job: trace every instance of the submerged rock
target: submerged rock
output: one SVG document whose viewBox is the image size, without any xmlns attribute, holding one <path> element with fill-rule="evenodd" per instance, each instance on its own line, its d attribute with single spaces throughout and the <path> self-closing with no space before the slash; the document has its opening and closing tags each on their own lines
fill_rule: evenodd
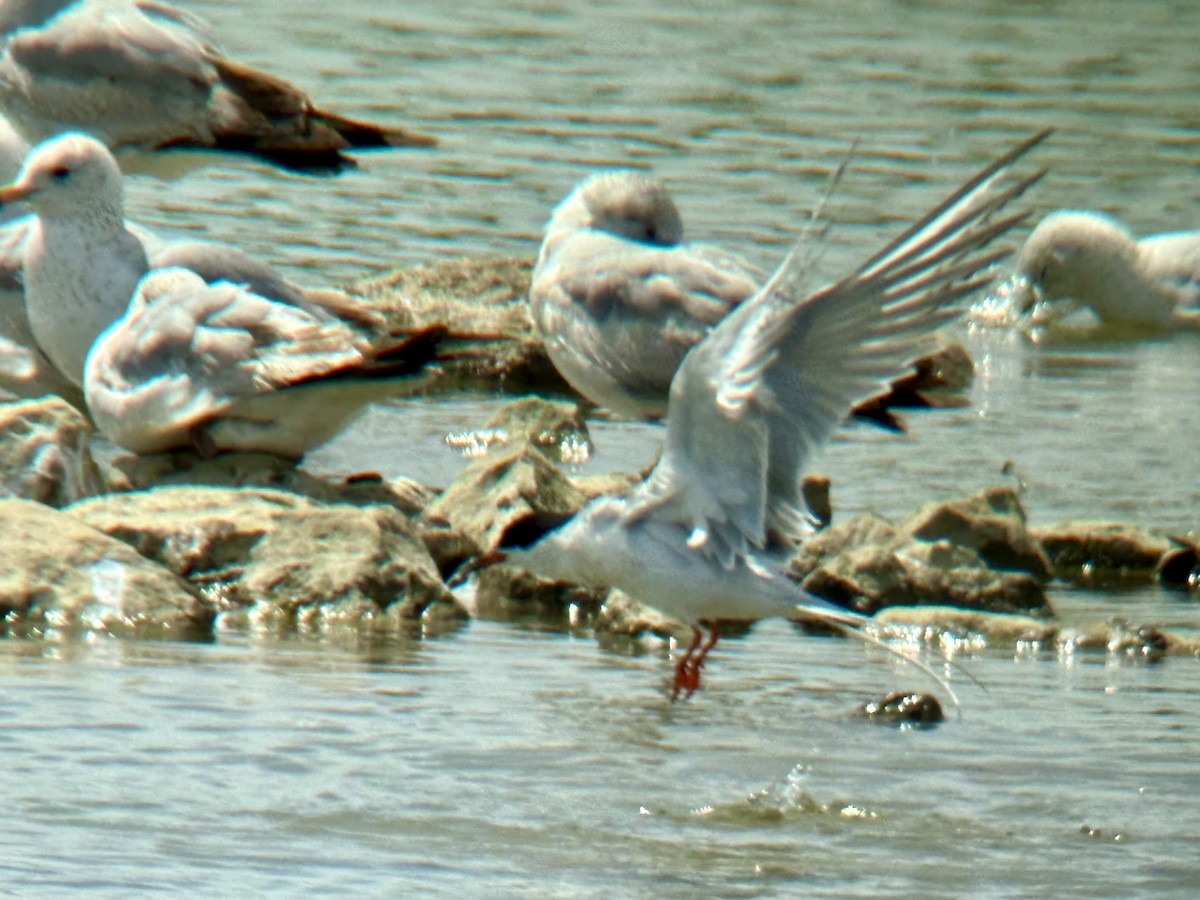
<svg viewBox="0 0 1200 900">
<path fill-rule="evenodd" d="M 209 637 L 216 609 L 194 586 L 140 555 L 124 543 L 86 525 L 73 516 L 25 499 L 0 500 L 0 543 L 4 548 L 4 565 L 0 570 L 0 619 L 5 633 L 19 635 L 42 634 L 51 629 L 67 632 L 97 630 L 123 636 L 146 636 L 188 639 Z"/>
<path fill-rule="evenodd" d="M 459 619 L 465 613 L 446 588 L 414 525 L 393 507 L 322 503 L 280 491 L 207 487 L 164 487 L 151 490 L 101 497 L 75 504 L 68 511 L 81 521 L 120 540 L 194 584 L 214 589 L 230 607 L 257 606 L 265 615 L 296 623 L 317 611 L 325 620 L 364 621 L 386 617 L 389 622 L 409 621 L 423 617 Z"/>
<path fill-rule="evenodd" d="M 35 400 L 0 403 L 0 494 L 34 500 L 56 508 L 65 506 L 79 499 L 103 492 L 107 486 L 91 454 L 90 441 L 93 429 L 84 415 L 64 400 L 51 396 Z"/>
<path fill-rule="evenodd" d="M 914 724 L 924 726 L 932 725 L 944 720 L 945 716 L 940 703 L 936 697 L 927 693 L 895 691 L 877 700 L 866 702 L 859 709 L 860 714 L 872 722 L 895 725 Z"/>
</svg>

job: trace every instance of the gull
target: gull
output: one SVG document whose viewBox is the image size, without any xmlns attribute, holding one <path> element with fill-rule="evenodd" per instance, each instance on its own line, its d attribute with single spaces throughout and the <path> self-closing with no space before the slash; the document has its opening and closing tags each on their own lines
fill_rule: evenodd
<svg viewBox="0 0 1200 900">
<path fill-rule="evenodd" d="M 63 131 L 82 130 L 94 134 L 111 148 L 152 149 L 186 147 L 244 152 L 296 170 L 336 170 L 353 163 L 343 152 L 352 149 L 435 145 L 437 140 L 425 134 L 359 122 L 323 111 L 296 85 L 227 58 L 211 41 L 202 21 L 159 0 L 4 0 L 0 16 L 0 107 L 26 141 L 36 142 Z"/>
<path fill-rule="evenodd" d="M 224 451 L 258 451 L 295 459 L 333 437 L 369 403 L 395 393 L 394 380 L 415 374 L 431 361 L 446 329 L 435 326 L 415 333 L 385 349 L 364 347 L 355 331 L 344 323 L 322 319 L 298 307 L 261 297 L 245 287 L 221 281 L 211 284 L 187 268 L 165 268 L 152 271 L 141 280 L 125 315 L 107 328 L 94 343 L 86 359 L 84 386 L 87 406 L 98 429 L 115 444 L 139 454 L 191 448 L 208 457 Z"/>
<path fill-rule="evenodd" d="M 866 398 L 907 367 L 914 341 L 960 314 L 956 301 L 990 283 L 988 269 L 1009 252 L 987 250 L 989 243 L 1027 218 L 1027 211 L 1001 215 L 1002 208 L 1042 176 L 1042 171 L 1020 179 L 1011 175 L 1012 164 L 1049 135 L 1043 131 L 984 168 L 937 207 L 844 277 L 804 297 L 799 291 L 812 263 L 798 245 L 763 285 L 688 352 L 671 382 L 664 451 L 648 478 L 625 497 L 598 497 L 560 527 L 503 557 L 547 578 L 599 588 L 617 587 L 634 598 L 692 626 L 693 641 L 675 668 L 672 699 L 699 687 L 701 666 L 719 638 L 718 622 L 782 615 L 816 619 L 875 643 L 861 628 L 868 619 L 809 594 L 784 575 L 789 554 L 808 532 L 800 484 L 806 462 L 858 401 Z"/>
<path fill-rule="evenodd" d="M 1039 300 L 1051 302 L 1068 299 L 1093 310 L 1102 323 L 1160 331 L 1181 326 L 1200 329 L 1200 231 L 1183 231 L 1136 238 L 1119 221 L 1098 212 L 1062 210 L 1047 215 L 1035 228 L 1018 254 L 1016 308 L 1025 313 Z"/>
<path fill-rule="evenodd" d="M 31 349 L 77 394 L 83 383 L 83 362 L 93 341 L 109 325 L 124 314 L 139 280 L 152 268 L 180 266 L 194 270 L 207 281 L 223 280 L 244 284 L 263 297 L 300 306 L 321 317 L 354 321 L 366 331 L 378 333 L 381 327 L 367 310 L 355 310 L 351 301 L 332 291 L 304 291 L 288 283 L 271 267 L 234 248 L 203 241 L 168 243 L 125 221 L 121 170 L 105 145 L 88 135 L 69 133 L 46 140 L 31 150 L 15 182 L 0 189 L 0 204 L 27 202 L 35 214 L 9 224 L 0 234 L 0 329 L 11 339 Z M 72 401 L 69 391 L 55 391 Z M 11 290 L 18 283 L 24 291 Z"/>
<path fill-rule="evenodd" d="M 530 306 L 533 322 L 556 369 L 579 394 L 620 416 L 634 419 L 661 418 L 665 413 L 670 382 L 687 352 L 737 305 L 756 291 L 766 274 L 735 256 L 710 245 L 684 242 L 682 219 L 662 182 L 631 170 L 598 173 L 584 180 L 553 212 L 531 277 Z"/>
</svg>

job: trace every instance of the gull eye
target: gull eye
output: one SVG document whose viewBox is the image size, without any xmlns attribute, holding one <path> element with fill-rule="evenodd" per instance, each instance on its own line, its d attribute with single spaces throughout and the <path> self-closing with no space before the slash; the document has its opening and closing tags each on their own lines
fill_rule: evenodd
<svg viewBox="0 0 1200 900">
<path fill-rule="evenodd" d="M 65 166 L 59 166 L 51 170 L 50 174 L 53 179 L 57 181 L 62 181 L 66 179 L 71 175 L 72 171 L 71 169 Z"/>
</svg>

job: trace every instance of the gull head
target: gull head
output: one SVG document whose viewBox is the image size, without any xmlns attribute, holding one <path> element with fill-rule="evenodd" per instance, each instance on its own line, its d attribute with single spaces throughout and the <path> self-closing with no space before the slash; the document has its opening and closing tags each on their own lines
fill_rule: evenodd
<svg viewBox="0 0 1200 900">
<path fill-rule="evenodd" d="M 1084 211 L 1058 211 L 1046 216 L 1033 231 L 1020 251 L 1017 262 L 1017 277 L 1026 286 L 1015 300 L 1018 312 L 1027 312 L 1039 300 L 1054 301 L 1068 298 L 1090 305 L 1109 293 L 1114 278 L 1122 282 L 1137 266 L 1137 247 L 1134 238 L 1122 225 L 1105 215 Z"/>
<path fill-rule="evenodd" d="M 107 214 L 122 218 L 122 174 L 113 156 L 104 144 L 83 133 L 67 133 L 47 140 L 37 145 L 29 152 L 14 182 L 0 189 L 0 206 L 26 200 L 42 217 L 75 219 Z"/>
<path fill-rule="evenodd" d="M 678 209 L 660 181 L 642 173 L 621 170 L 599 173 L 586 179 L 557 207 L 547 228 L 548 234 L 558 230 L 588 228 L 605 232 L 629 240 L 652 245 L 675 246 L 683 241 L 683 225 Z"/>
</svg>

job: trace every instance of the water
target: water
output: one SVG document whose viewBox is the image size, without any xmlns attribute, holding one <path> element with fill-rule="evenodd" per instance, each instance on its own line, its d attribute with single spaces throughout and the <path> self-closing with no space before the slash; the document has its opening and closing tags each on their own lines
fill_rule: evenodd
<svg viewBox="0 0 1200 900">
<path fill-rule="evenodd" d="M 669 665 L 660 646 L 601 647 L 588 632 L 480 621 L 441 637 L 301 639 L 223 629 L 212 644 L 0 642 L 0 737 L 8 818 L 0 864 L 3 887 L 17 894 L 95 893 L 631 896 L 1194 896 L 1200 888 L 1198 782 L 1200 666 L 1193 658 L 1146 664 L 1127 659 L 985 650 L 963 660 L 987 692 L 948 672 L 963 701 L 962 714 L 929 731 L 871 727 L 851 714 L 857 704 L 897 688 L 929 688 L 921 674 L 846 641 L 798 636 L 786 622 L 763 622 L 748 638 L 722 641 L 706 674 L 707 690 L 685 705 L 664 702 Z M 296 80 L 331 109 L 406 124 L 442 137 L 438 150 L 362 156 L 360 170 L 332 180 L 282 174 L 248 161 L 207 168 L 170 184 L 143 178 L 130 185 L 131 215 L 149 224 L 229 239 L 309 284 L 334 284 L 453 254 L 531 254 L 550 209 L 586 171 L 609 164 L 651 167 L 670 182 L 693 236 L 721 242 L 767 266 L 779 258 L 856 137 L 856 163 L 831 206 L 836 226 L 821 266 L 826 276 L 853 262 L 999 149 L 1045 125 L 1060 131 L 1037 158 L 1052 171 L 1031 199 L 1040 212 L 1066 205 L 1114 211 L 1138 231 L 1195 227 L 1199 6 L 1161 2 L 944 2 L 604 4 L 546 0 L 516 7 L 482 0 L 464 11 L 430 1 L 329 3 L 192 2 L 231 55 Z M 913 415 L 907 437 L 848 429 L 814 466 L 832 475 L 838 515 L 871 508 L 890 517 L 997 482 L 1011 460 L 1034 523 L 1108 517 L 1170 532 L 1199 526 L 1200 339 L 1034 345 L 1000 330 L 961 331 L 979 366 L 969 409 Z M 309 462 L 322 472 L 371 468 L 440 484 L 463 463 L 441 437 L 482 423 L 493 398 L 383 407 Z M 1083 625 L 1113 616 L 1196 632 L 1195 601 L 1153 589 L 1103 594 L 1058 588 L 1051 597 L 1063 620 Z M 631 468 L 649 460 L 658 434 L 649 428 L 597 423 L 594 470 Z"/>
</svg>

